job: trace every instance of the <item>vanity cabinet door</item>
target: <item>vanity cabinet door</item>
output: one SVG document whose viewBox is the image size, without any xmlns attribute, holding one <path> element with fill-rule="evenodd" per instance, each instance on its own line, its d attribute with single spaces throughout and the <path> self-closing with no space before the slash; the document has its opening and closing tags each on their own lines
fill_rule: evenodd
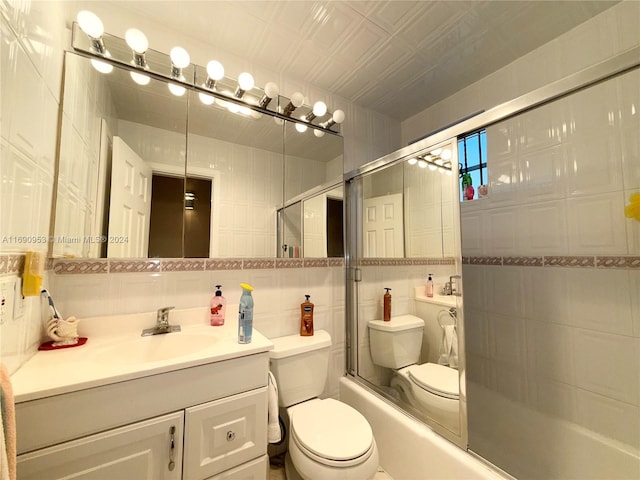
<svg viewBox="0 0 640 480">
<path fill-rule="evenodd" d="M 184 480 L 203 480 L 257 458 L 265 454 L 267 449 L 267 386 L 240 394 L 186 409 L 184 451 Z M 238 478 L 255 478 L 250 476 L 242 476 Z"/>
<path fill-rule="evenodd" d="M 62 479 L 101 480 L 129 479 L 142 480 L 180 480 L 182 469 L 182 443 L 184 419 L 184 411 L 175 413 L 130 425 L 18 456 L 17 475 L 20 480 L 57 480 Z"/>
</svg>

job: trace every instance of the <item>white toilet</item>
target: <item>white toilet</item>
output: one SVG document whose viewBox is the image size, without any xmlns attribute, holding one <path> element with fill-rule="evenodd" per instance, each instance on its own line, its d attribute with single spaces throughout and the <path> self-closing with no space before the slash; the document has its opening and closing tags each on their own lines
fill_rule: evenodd
<svg viewBox="0 0 640 480">
<path fill-rule="evenodd" d="M 317 330 L 313 336 L 306 337 L 295 335 L 271 339 L 275 347 L 270 353 L 270 369 L 275 377 L 278 388 L 279 406 L 285 408 L 289 419 L 288 434 L 288 450 L 285 461 L 286 480 L 364 480 L 373 478 L 378 468 L 378 452 L 371 428 L 364 416 L 350 406 L 333 399 L 321 399 L 317 398 L 323 391 L 327 376 L 330 355 L 331 339 L 327 331 Z"/>
<path fill-rule="evenodd" d="M 424 320 L 412 315 L 394 316 L 390 322 L 378 320 L 368 322 L 372 360 L 374 364 L 394 370 L 390 385 L 406 397 L 406 401 L 418 408 L 440 424 L 454 431 L 459 430 L 459 387 L 458 370 L 434 363 L 419 364 L 424 324 Z"/>
</svg>

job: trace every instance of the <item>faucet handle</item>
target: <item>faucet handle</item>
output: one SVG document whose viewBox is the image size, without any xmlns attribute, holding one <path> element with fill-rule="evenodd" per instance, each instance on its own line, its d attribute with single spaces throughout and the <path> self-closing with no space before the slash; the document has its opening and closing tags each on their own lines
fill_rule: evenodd
<svg viewBox="0 0 640 480">
<path fill-rule="evenodd" d="M 175 308 L 174 306 L 169 306 L 167 307 L 163 307 L 157 310 L 157 319 L 165 321 L 168 320 L 169 311 Z"/>
</svg>

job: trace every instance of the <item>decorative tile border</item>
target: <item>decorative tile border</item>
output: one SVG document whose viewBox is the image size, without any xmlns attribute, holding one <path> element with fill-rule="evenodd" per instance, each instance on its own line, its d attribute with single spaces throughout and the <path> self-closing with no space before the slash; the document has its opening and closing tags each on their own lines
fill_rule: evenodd
<svg viewBox="0 0 640 480">
<path fill-rule="evenodd" d="M 109 269 L 108 263 L 104 260 L 72 260 L 54 259 L 53 264 L 53 272 L 60 275 L 69 274 L 95 274 L 108 273 Z"/>
<path fill-rule="evenodd" d="M 539 267 L 543 266 L 543 257 L 503 257 L 503 266 L 535 266 Z"/>
<path fill-rule="evenodd" d="M 344 258 L 340 257 L 341 258 L 328 258 L 328 266 L 331 267 L 343 267 L 345 263 L 345 262 Z"/>
<path fill-rule="evenodd" d="M 544 256 L 544 266 L 569 267 L 595 267 L 595 256 Z"/>
<path fill-rule="evenodd" d="M 64 259 L 48 259 L 49 268 L 56 274 L 62 275 L 73 274 L 138 273 L 147 273 L 193 271 L 272 269 L 324 268 L 331 267 L 343 267 L 345 263 L 344 258 L 301 258 L 297 259 L 281 258 L 237 258 L 235 259 L 179 259 L 121 260 L 102 259 L 86 260 Z M 624 269 L 640 269 L 640 256 L 463 256 L 462 263 L 468 265 L 539 267 L 562 267 Z M 359 266 L 380 266 L 384 267 L 418 265 L 455 265 L 455 258 L 365 258 L 358 261 Z M 0 274 L 14 273 L 18 274 L 23 272 L 25 255 L 0 255 Z"/>
<path fill-rule="evenodd" d="M 303 265 L 305 268 L 324 267 L 328 267 L 329 265 L 329 260 L 331 259 L 325 258 L 304 258 L 303 261 Z"/>
<path fill-rule="evenodd" d="M 633 256 L 629 257 L 619 256 L 603 256 L 601 257 L 596 257 L 596 267 L 605 268 L 632 268 L 636 269 L 640 268 L 640 256 Z"/>
<path fill-rule="evenodd" d="M 248 259 L 243 259 L 243 269 L 271 269 L 275 268 L 275 259 L 261 258 L 252 259 L 246 258 Z"/>
<path fill-rule="evenodd" d="M 599 268 L 618 269 L 640 269 L 640 256 L 543 256 L 539 257 L 525 256 L 512 256 L 506 257 L 490 256 L 466 257 L 462 257 L 462 264 L 500 266 L 551 267 Z"/>
<path fill-rule="evenodd" d="M 161 268 L 162 272 L 194 271 L 203 271 L 205 268 L 205 259 L 163 259 L 161 262 Z"/>
<path fill-rule="evenodd" d="M 243 259 L 206 259 L 205 270 L 243 270 Z"/>
<path fill-rule="evenodd" d="M 282 258 L 277 258 L 275 264 L 275 268 L 303 268 L 303 259 L 301 258 L 294 259 Z"/>
<path fill-rule="evenodd" d="M 161 264 L 160 260 L 109 260 L 109 273 L 155 273 L 161 271 Z"/>
</svg>

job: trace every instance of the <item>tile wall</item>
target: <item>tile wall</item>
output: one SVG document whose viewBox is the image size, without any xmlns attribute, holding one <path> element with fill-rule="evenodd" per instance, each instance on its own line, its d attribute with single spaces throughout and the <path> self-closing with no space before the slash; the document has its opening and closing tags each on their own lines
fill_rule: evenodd
<svg viewBox="0 0 640 480">
<path fill-rule="evenodd" d="M 59 11 L 40 4 L 29 5 L 6 2 L 0 2 L 0 159 L 0 294 L 4 301 L 0 308 L 0 357 L 10 372 L 15 371 L 31 354 L 40 340 L 41 310 L 38 297 L 28 297 L 22 302 L 21 292 L 20 279 L 24 266 L 24 255 L 19 254 L 29 249 L 46 253 L 50 223 L 56 148 L 57 119 L 60 96 L 63 45 L 67 35 L 59 26 L 65 23 Z"/>
</svg>

